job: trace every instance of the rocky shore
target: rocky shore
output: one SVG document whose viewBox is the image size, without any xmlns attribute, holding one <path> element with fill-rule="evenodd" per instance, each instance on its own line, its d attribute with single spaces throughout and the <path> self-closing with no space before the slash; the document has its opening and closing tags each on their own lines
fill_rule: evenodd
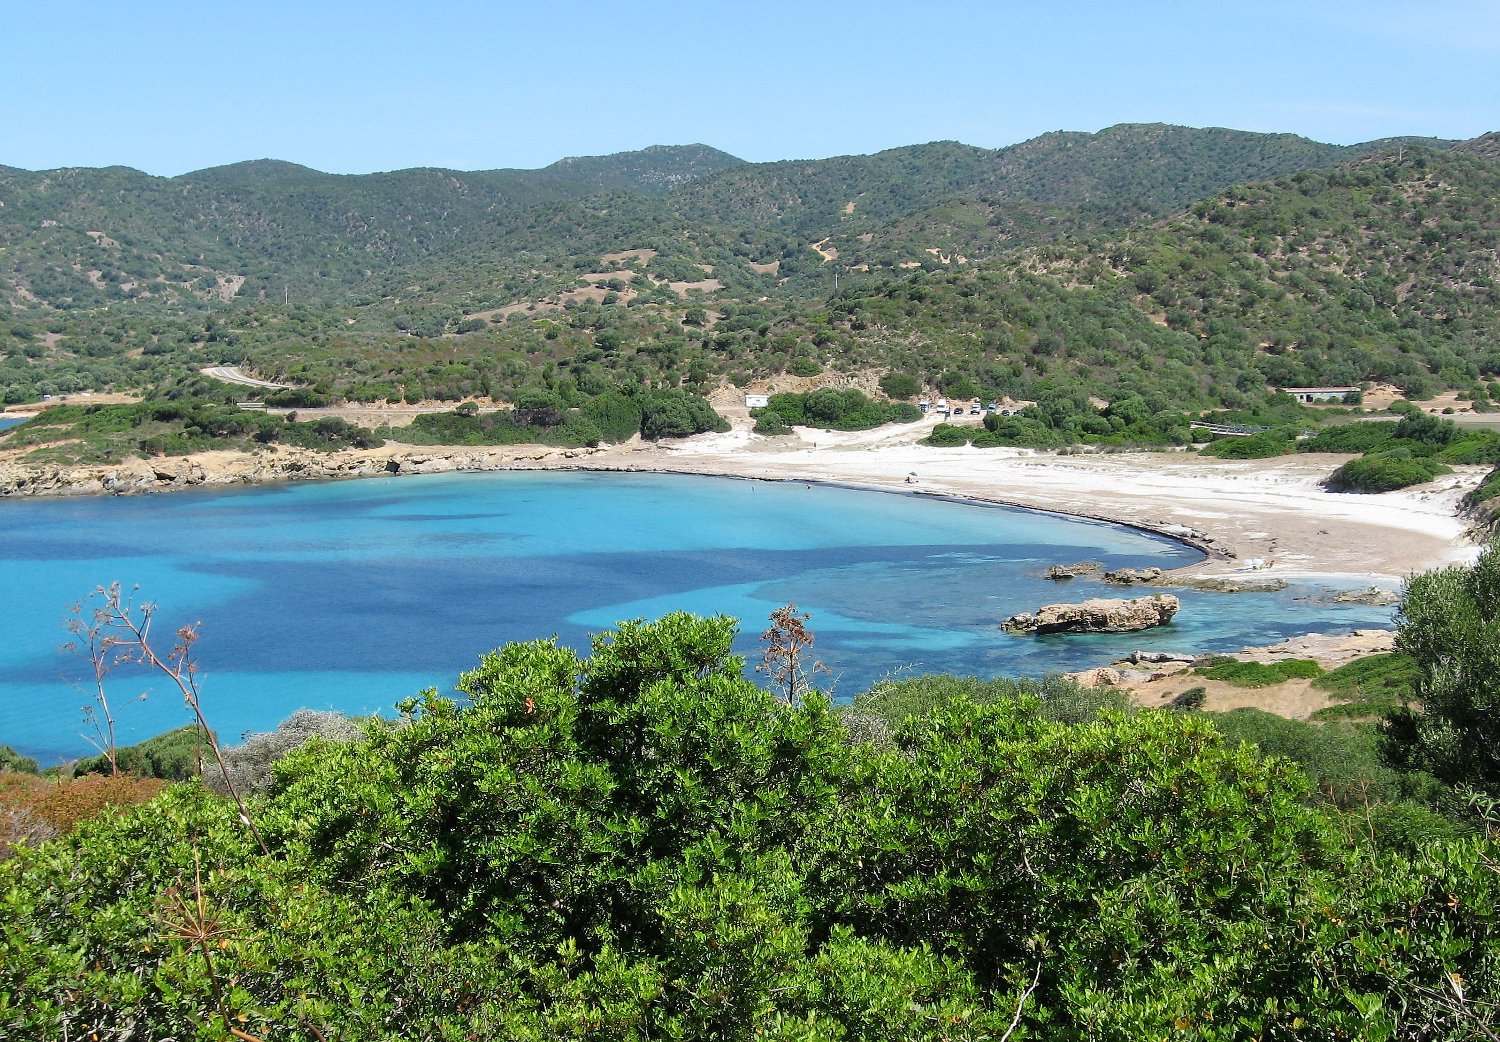
<svg viewBox="0 0 1500 1042">
<path fill-rule="evenodd" d="M 199 487 L 212 488 L 279 483 L 293 481 L 515 469 L 531 466 L 566 466 L 592 455 L 598 450 L 539 447 L 417 448 L 390 444 L 380 449 L 330 452 L 274 447 L 257 453 L 209 452 L 187 457 L 167 457 L 145 460 L 131 458 L 118 463 L 89 465 L 49 465 L 0 460 L 0 497 L 123 495 L 137 495 Z"/>
</svg>

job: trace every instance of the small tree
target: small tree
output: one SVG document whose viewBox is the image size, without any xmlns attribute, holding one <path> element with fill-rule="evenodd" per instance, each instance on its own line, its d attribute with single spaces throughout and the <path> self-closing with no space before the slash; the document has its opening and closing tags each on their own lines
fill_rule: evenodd
<svg viewBox="0 0 1500 1042">
<path fill-rule="evenodd" d="M 1429 771 L 1450 783 L 1471 785 L 1492 794 L 1500 794 L 1500 542 L 1487 547 L 1473 566 L 1448 567 L 1415 576 L 1408 582 L 1398 617 L 1397 649 L 1411 656 L 1417 667 L 1412 696 L 1421 709 L 1406 707 L 1391 715 L 1386 726 L 1386 749 L 1399 764 Z"/>
<path fill-rule="evenodd" d="M 821 672 L 826 674 L 829 669 L 820 661 L 804 662 L 805 657 L 814 642 L 814 633 L 805 625 L 810 617 L 808 613 L 799 613 L 793 603 L 772 611 L 770 618 L 772 625 L 760 636 L 765 648 L 762 661 L 755 669 L 767 675 L 777 695 L 789 705 L 796 705 L 811 688 L 812 677 Z"/>
</svg>

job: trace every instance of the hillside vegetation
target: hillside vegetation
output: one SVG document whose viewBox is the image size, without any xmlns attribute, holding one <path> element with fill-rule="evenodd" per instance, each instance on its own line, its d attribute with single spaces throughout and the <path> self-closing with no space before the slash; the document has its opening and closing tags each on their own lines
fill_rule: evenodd
<svg viewBox="0 0 1500 1042">
<path fill-rule="evenodd" d="M 1129 124 L 1092 135 L 1055 134 L 994 152 L 947 142 L 807 163 L 747 164 L 700 145 L 572 160 L 538 171 L 412 171 L 344 178 L 264 160 L 162 180 L 120 169 L 0 175 L 0 294 L 10 293 L 9 329 L 0 330 L 0 378 L 8 404 L 84 389 L 155 389 L 205 365 L 232 363 L 330 399 L 510 403 L 543 392 L 574 408 L 611 389 L 680 389 L 696 395 L 789 372 L 836 382 L 871 371 L 901 378 L 887 386 L 1039 403 L 1045 426 L 993 433 L 1000 443 L 1056 444 L 1091 436 L 1142 444 L 1180 443 L 1188 410 L 1261 408 L 1268 385 L 1393 383 L 1417 400 L 1448 389 L 1485 410 L 1500 392 L 1500 315 L 1496 298 L 1500 173 L 1493 136 L 1451 146 L 1404 139 L 1344 149 L 1285 136 Z M 1101 417 L 1090 396 L 1120 407 Z"/>
</svg>

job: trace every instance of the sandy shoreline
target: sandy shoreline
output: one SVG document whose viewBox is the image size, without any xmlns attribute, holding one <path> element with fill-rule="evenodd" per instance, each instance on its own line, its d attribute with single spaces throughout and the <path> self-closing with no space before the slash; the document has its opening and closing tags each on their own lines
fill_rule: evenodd
<svg viewBox="0 0 1500 1042">
<path fill-rule="evenodd" d="M 791 437 L 764 440 L 739 430 L 626 454 L 591 458 L 583 465 L 591 469 L 627 469 L 826 482 L 864 488 L 960 497 L 1122 523 L 1176 537 L 1211 550 L 1210 558 L 1187 572 L 1245 578 L 1316 577 L 1344 586 L 1390 585 L 1415 572 L 1474 557 L 1478 548 L 1465 538 L 1471 523 L 1458 514 L 1461 498 L 1487 474 L 1488 467 L 1464 467 L 1428 485 L 1377 496 L 1326 492 L 1319 484 L 1348 456 L 1309 454 L 1250 461 L 1227 461 L 1185 453 L 1043 453 L 1013 449 L 931 448 L 914 444 L 921 431 L 902 437 L 899 429 L 845 435 L 806 431 Z M 1247 562 L 1258 559 L 1267 566 L 1249 572 Z"/>
<path fill-rule="evenodd" d="M 280 448 L 255 453 L 219 452 L 106 466 L 37 468 L 12 459 L 0 459 L 0 496 L 121 494 L 319 479 L 464 471 L 567 469 L 674 473 L 828 483 L 866 489 L 965 498 L 1127 524 L 1182 539 L 1212 552 L 1208 560 L 1188 570 L 1202 574 L 1261 578 L 1317 575 L 1344 586 L 1389 585 L 1414 572 L 1469 558 L 1478 550 L 1464 539 L 1469 523 L 1458 515 L 1459 500 L 1489 469 L 1465 466 L 1429 485 L 1380 495 L 1334 494 L 1318 485 L 1346 457 L 1308 454 L 1253 461 L 1225 461 L 1184 453 L 1043 453 L 1013 449 L 933 448 L 916 445 L 932 421 L 846 434 L 806 430 L 778 438 L 760 438 L 747 431 L 747 417 L 732 416 L 736 430 L 669 443 L 566 450 L 544 447 L 414 447 L 392 442 L 378 449 L 326 453 Z M 1247 573 L 1246 562 L 1258 559 L 1267 566 Z"/>
</svg>

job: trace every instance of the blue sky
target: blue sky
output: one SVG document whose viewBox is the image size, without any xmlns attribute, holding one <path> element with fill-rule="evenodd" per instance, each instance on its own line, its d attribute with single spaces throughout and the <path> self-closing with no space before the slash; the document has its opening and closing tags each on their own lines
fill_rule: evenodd
<svg viewBox="0 0 1500 1042">
<path fill-rule="evenodd" d="M 1160 122 L 1296 133 L 1340 144 L 1405 133 L 1465 138 L 1500 127 L 1500 0 L 1193 2 L 837 2 L 764 0 L 755 3 L 558 0 L 415 3 L 263 0 L 254 4 L 8 0 L 0 49 L 0 164 L 32 169 L 123 164 L 164 176 L 245 159 L 278 158 L 341 174 L 427 165 L 466 169 L 540 166 L 566 155 L 601 154 L 663 143 L 703 142 L 755 161 L 860 153 L 943 138 L 996 148 L 1056 129 L 1093 131 L 1118 122 Z"/>
</svg>

